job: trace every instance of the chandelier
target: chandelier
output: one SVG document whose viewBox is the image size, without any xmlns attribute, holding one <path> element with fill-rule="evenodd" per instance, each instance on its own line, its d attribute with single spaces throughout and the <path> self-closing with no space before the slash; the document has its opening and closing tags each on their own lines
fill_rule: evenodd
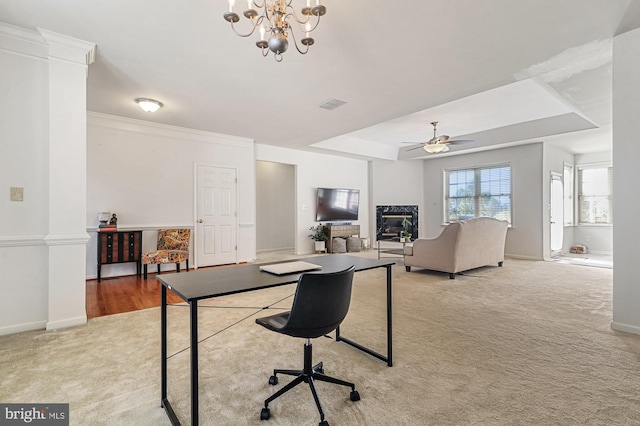
<svg viewBox="0 0 640 426">
<path fill-rule="evenodd" d="M 308 35 L 317 28 L 321 16 L 326 14 L 326 7 L 319 4 L 321 0 L 315 0 L 315 6 L 310 6 L 311 0 L 306 0 L 306 6 L 301 9 L 299 17 L 292 5 L 293 0 L 263 0 L 263 3 L 259 3 L 255 0 L 247 0 L 247 8 L 242 14 L 249 22 L 249 30 L 246 34 L 238 32 L 234 24 L 238 23 L 240 19 L 239 15 L 233 11 L 235 0 L 229 0 L 229 11 L 223 15 L 224 19 L 231 24 L 233 31 L 241 37 L 251 36 L 258 28 L 260 33 L 260 40 L 256 42 L 256 46 L 261 49 L 262 54 L 266 57 L 270 51 L 274 53 L 274 57 L 277 62 L 282 61 L 282 54 L 287 50 L 289 43 L 288 39 L 290 35 L 297 50 L 302 54 L 306 54 L 310 46 L 314 44 L 314 39 Z M 295 27 L 305 34 L 299 44 L 294 32 Z"/>
</svg>

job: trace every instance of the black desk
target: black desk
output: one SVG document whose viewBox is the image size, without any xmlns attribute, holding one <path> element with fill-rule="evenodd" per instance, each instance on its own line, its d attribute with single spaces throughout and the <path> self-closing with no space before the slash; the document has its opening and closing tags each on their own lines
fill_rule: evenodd
<svg viewBox="0 0 640 426">
<path fill-rule="evenodd" d="M 259 271 L 259 265 L 251 264 L 231 267 L 200 270 L 185 273 L 156 276 L 162 285 L 161 292 L 161 403 L 174 426 L 180 423 L 168 400 L 167 387 L 167 289 L 171 290 L 190 305 L 190 323 L 191 409 L 192 425 L 199 425 L 198 380 L 198 353 L 197 304 L 199 300 L 289 284 L 297 282 L 300 274 L 278 276 Z M 391 268 L 395 261 L 376 260 L 344 255 L 333 255 L 298 259 L 312 263 L 322 265 L 322 272 L 337 272 L 354 265 L 357 271 L 386 267 L 387 301 L 387 356 L 382 355 L 351 340 L 340 335 L 340 329 L 336 329 L 336 341 L 342 341 L 386 362 L 388 366 L 392 366 L 392 279 Z"/>
</svg>

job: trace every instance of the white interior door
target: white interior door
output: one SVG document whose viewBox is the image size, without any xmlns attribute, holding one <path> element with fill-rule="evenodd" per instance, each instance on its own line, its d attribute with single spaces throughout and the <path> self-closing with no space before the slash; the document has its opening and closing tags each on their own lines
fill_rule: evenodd
<svg viewBox="0 0 640 426">
<path fill-rule="evenodd" d="M 197 164 L 196 227 L 197 267 L 235 263 L 237 262 L 237 210 L 236 206 L 237 186 L 237 169 L 216 167 Z"/>
<path fill-rule="evenodd" d="M 550 223 L 550 247 L 552 255 L 557 254 L 561 251 L 563 244 L 564 218 L 564 201 L 563 184 L 561 176 L 552 173 L 551 182 Z"/>
</svg>

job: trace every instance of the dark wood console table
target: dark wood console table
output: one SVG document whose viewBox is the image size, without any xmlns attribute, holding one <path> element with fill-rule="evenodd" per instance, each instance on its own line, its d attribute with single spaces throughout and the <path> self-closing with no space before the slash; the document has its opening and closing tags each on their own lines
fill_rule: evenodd
<svg viewBox="0 0 640 426">
<path fill-rule="evenodd" d="M 334 237 L 346 237 L 355 236 L 360 237 L 360 225 L 332 225 L 330 224 L 326 226 L 329 239 L 328 244 L 328 252 L 333 254 L 333 250 L 332 246 Z"/>
<path fill-rule="evenodd" d="M 136 275 L 141 277 L 142 239 L 142 231 L 136 230 L 133 231 L 98 232 L 97 263 L 97 278 L 99 283 L 101 280 L 101 265 L 108 264 L 132 262 L 136 262 Z"/>
</svg>

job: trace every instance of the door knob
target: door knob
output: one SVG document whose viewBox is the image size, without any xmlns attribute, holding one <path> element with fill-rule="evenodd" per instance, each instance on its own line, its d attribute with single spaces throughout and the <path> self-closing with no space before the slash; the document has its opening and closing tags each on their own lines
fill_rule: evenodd
<svg viewBox="0 0 640 426">
<path fill-rule="evenodd" d="M 198 223 L 202 223 L 203 222 L 202 219 L 198 219 Z"/>
</svg>

